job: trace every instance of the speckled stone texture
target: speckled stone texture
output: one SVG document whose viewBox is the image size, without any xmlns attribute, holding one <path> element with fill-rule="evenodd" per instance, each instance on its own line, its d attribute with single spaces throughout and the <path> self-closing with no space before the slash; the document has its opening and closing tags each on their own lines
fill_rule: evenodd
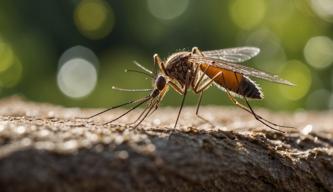
<svg viewBox="0 0 333 192">
<path fill-rule="evenodd" d="M 333 191 L 333 112 L 274 113 L 261 109 L 256 110 L 259 114 L 275 122 L 296 126 L 297 130 L 287 130 L 287 134 L 272 131 L 258 122 L 249 114 L 235 107 L 202 107 L 201 114 L 212 122 L 213 126 L 202 121 L 195 116 L 195 107 L 186 107 L 180 118 L 180 125 L 176 130 L 172 129 L 177 113 L 175 108 L 161 108 L 134 130 L 125 124 L 134 120 L 138 113 L 134 112 L 112 125 L 101 125 L 124 111 L 116 110 L 90 120 L 78 119 L 74 117 L 84 117 L 99 111 L 99 109 L 82 110 L 78 108 L 65 108 L 48 104 L 28 102 L 16 97 L 0 100 L 0 191 L 156 191 L 160 192 L 165 191 Z"/>
</svg>

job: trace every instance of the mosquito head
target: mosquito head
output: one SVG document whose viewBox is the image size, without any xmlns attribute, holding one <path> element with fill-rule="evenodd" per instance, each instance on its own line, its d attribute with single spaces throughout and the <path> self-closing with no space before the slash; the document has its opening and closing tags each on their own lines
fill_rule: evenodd
<svg viewBox="0 0 333 192">
<path fill-rule="evenodd" d="M 167 82 L 165 77 L 162 75 L 158 75 L 155 80 L 154 85 L 155 88 L 152 91 L 150 95 L 152 98 L 153 96 L 153 98 L 158 96 L 165 87 L 166 86 L 166 82 Z"/>
<path fill-rule="evenodd" d="M 159 75 L 156 79 L 155 81 L 155 85 L 157 89 L 161 91 L 162 90 L 165 88 L 166 83 L 166 79 L 163 75 Z"/>
</svg>

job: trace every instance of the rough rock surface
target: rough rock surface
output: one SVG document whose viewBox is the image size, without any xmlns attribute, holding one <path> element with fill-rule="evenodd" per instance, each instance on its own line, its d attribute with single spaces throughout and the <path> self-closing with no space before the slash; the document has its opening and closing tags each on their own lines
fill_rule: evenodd
<svg viewBox="0 0 333 192">
<path fill-rule="evenodd" d="M 90 115 L 100 110 L 96 109 L 82 110 L 76 108 L 66 108 L 46 104 L 27 102 L 17 98 L 9 98 L 0 101 L 0 191 L 145 191 L 305 191 L 333 191 L 333 112 L 323 112 L 274 113 L 258 109 L 258 113 L 271 120 L 283 124 L 289 124 L 298 128 L 297 130 L 289 130 L 284 134 L 267 129 L 250 115 L 234 107 L 202 107 L 201 114 L 211 121 L 215 126 L 203 122 L 194 115 L 194 108 L 190 107 L 185 108 L 180 121 L 180 125 L 176 130 L 172 129 L 177 111 L 172 108 L 164 108 L 160 109 L 135 130 L 125 124 L 136 118 L 137 113 L 129 114 L 113 125 L 101 125 L 120 114 L 124 110 L 117 110 L 90 120 L 74 118 Z"/>
</svg>

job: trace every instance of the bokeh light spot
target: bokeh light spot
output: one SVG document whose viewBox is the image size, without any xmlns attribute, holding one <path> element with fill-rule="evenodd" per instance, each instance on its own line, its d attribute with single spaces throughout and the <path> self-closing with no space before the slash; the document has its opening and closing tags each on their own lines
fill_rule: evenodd
<svg viewBox="0 0 333 192">
<path fill-rule="evenodd" d="M 74 20 L 77 27 L 82 34 L 88 38 L 93 39 L 100 39 L 108 35 L 111 31 L 114 24 L 114 17 L 113 12 L 109 4 L 103 0 L 82 0 L 78 5 L 75 10 L 74 15 Z"/>
<path fill-rule="evenodd" d="M 312 38 L 308 40 L 304 49 L 304 55 L 307 62 L 312 66 L 318 69 L 322 69 L 327 67 L 333 63 L 333 42 L 330 38 L 323 36 L 318 36 Z"/>
<path fill-rule="evenodd" d="M 174 19 L 184 13 L 188 6 L 189 2 L 189 0 L 147 0 L 147 2 L 148 8 L 151 14 L 157 18 L 161 19 L 166 20 Z"/>
<path fill-rule="evenodd" d="M 333 110 L 333 92 L 332 92 L 329 99 L 329 107 L 328 105 L 329 109 Z"/>
<path fill-rule="evenodd" d="M 324 20 L 329 22 L 333 22 L 333 1 L 331 0 L 311 0 L 311 6 L 314 11 L 318 16 Z"/>
<path fill-rule="evenodd" d="M 240 44 L 245 45 L 249 45 L 253 46 L 258 47 L 261 49 L 260 54 L 253 59 L 254 63 L 257 68 L 262 70 L 265 71 L 271 71 L 275 73 L 280 73 L 281 69 L 282 70 L 286 63 L 286 56 L 283 48 L 281 45 L 280 40 L 273 32 L 266 28 L 262 28 L 251 33 L 246 33 L 246 38 L 245 42 L 241 42 Z"/>
<path fill-rule="evenodd" d="M 288 62 L 281 75 L 284 78 L 297 85 L 288 87 L 284 86 L 279 86 L 279 90 L 280 94 L 290 100 L 298 100 L 302 98 L 307 94 L 310 89 L 311 84 L 312 82 L 312 78 L 311 73 L 308 67 L 303 63 L 297 60 L 292 60 Z"/>
<path fill-rule="evenodd" d="M 332 69 L 331 73 L 330 77 L 331 75 L 331 85 L 333 89 L 333 69 Z"/>
<path fill-rule="evenodd" d="M 22 76 L 23 67 L 19 59 L 12 48 L 11 45 L 0 39 L 0 87 L 4 88 L 8 88 L 13 87 L 19 82 Z"/>
<path fill-rule="evenodd" d="M 96 84 L 97 80 L 97 72 L 93 64 L 86 60 L 81 58 L 73 58 L 62 65 L 58 73 L 57 80 L 58 85 L 61 91 L 66 95 L 70 97 L 77 98 L 83 97 L 88 95 L 94 88 Z"/>
<path fill-rule="evenodd" d="M 324 89 L 317 89 L 319 90 L 311 91 L 311 92 L 308 97 L 306 103 L 307 110 L 308 109 L 327 109 L 328 105 L 329 105 L 329 101 L 330 93 L 328 90 Z M 318 102 L 319 101 L 321 102 Z"/>
<path fill-rule="evenodd" d="M 86 96 L 93 91 L 97 82 L 97 68 L 99 63 L 98 59 L 94 53 L 89 49 L 85 47 L 81 46 L 75 46 L 70 48 L 63 53 L 59 60 L 59 69 L 57 79 L 58 86 L 63 93 L 68 96 L 74 98 L 80 98 Z"/>
<path fill-rule="evenodd" d="M 230 11 L 231 17 L 235 24 L 239 26 L 239 27 L 243 29 L 248 30 L 252 29 L 257 26 L 261 23 L 265 15 L 266 11 L 266 5 L 264 0 L 236 0 L 232 2 L 230 6 Z"/>
<path fill-rule="evenodd" d="M 13 51 L 9 45 L 5 43 L 0 41 L 0 72 L 6 71 L 10 66 L 14 63 L 15 59 Z"/>
<path fill-rule="evenodd" d="M 7 70 L 0 73 L 0 87 L 3 87 L 8 88 L 13 87 L 18 84 L 22 77 L 22 73 L 23 69 L 21 62 L 17 59 L 19 58 L 15 58 L 13 63 Z"/>
<path fill-rule="evenodd" d="M 89 48 L 79 45 L 77 45 L 66 50 L 61 56 L 59 60 L 59 67 L 69 60 L 73 58 L 82 58 L 88 61 L 93 64 L 94 64 L 95 67 L 98 67 L 99 62 L 97 57 L 96 56 L 93 51 L 92 52 Z"/>
</svg>

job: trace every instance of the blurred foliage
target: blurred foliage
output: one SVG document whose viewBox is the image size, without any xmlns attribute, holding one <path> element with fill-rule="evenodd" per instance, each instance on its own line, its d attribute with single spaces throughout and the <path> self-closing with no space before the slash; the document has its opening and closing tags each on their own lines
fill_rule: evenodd
<svg viewBox="0 0 333 192">
<path fill-rule="evenodd" d="M 226 1 L 166 0 L 126 1 L 110 0 L 61 0 L 53 1 L 33 0 L 29 1 L 13 0 L 1 0 L 0 6 L 0 97 L 18 94 L 35 101 L 50 102 L 67 106 L 96 107 L 106 107 L 135 98 L 140 97 L 147 93 L 129 93 L 112 90 L 112 85 L 129 88 L 151 88 L 151 81 L 139 74 L 124 73 L 124 69 L 136 68 L 131 61 L 135 60 L 148 68 L 153 68 L 152 54 L 159 53 L 164 59 L 173 52 L 198 46 L 202 50 L 206 50 L 242 46 L 256 46 L 261 48 L 261 54 L 245 64 L 269 72 L 277 74 L 297 84 L 295 88 L 258 80 L 265 94 L 265 99 L 261 102 L 252 102 L 256 105 L 263 106 L 276 110 L 333 109 L 333 16 L 333 9 L 326 9 L 333 6 L 332 1 L 322 0 L 232 0 Z M 97 70 L 97 84 L 91 83 L 92 89 L 86 96 L 78 98 L 66 96 L 59 87 L 57 76 L 61 66 L 60 57 L 66 50 L 79 45 L 87 48 L 97 56 L 99 62 L 93 63 Z M 216 88 L 211 88 L 205 94 L 203 104 L 230 104 L 225 94 Z M 181 97 L 171 90 L 165 98 L 162 105 L 179 105 Z M 198 97 L 190 93 L 186 103 L 194 106 Z M 82 79 L 82 75 L 69 81 Z M 83 71 L 85 76 L 89 71 Z"/>
</svg>

